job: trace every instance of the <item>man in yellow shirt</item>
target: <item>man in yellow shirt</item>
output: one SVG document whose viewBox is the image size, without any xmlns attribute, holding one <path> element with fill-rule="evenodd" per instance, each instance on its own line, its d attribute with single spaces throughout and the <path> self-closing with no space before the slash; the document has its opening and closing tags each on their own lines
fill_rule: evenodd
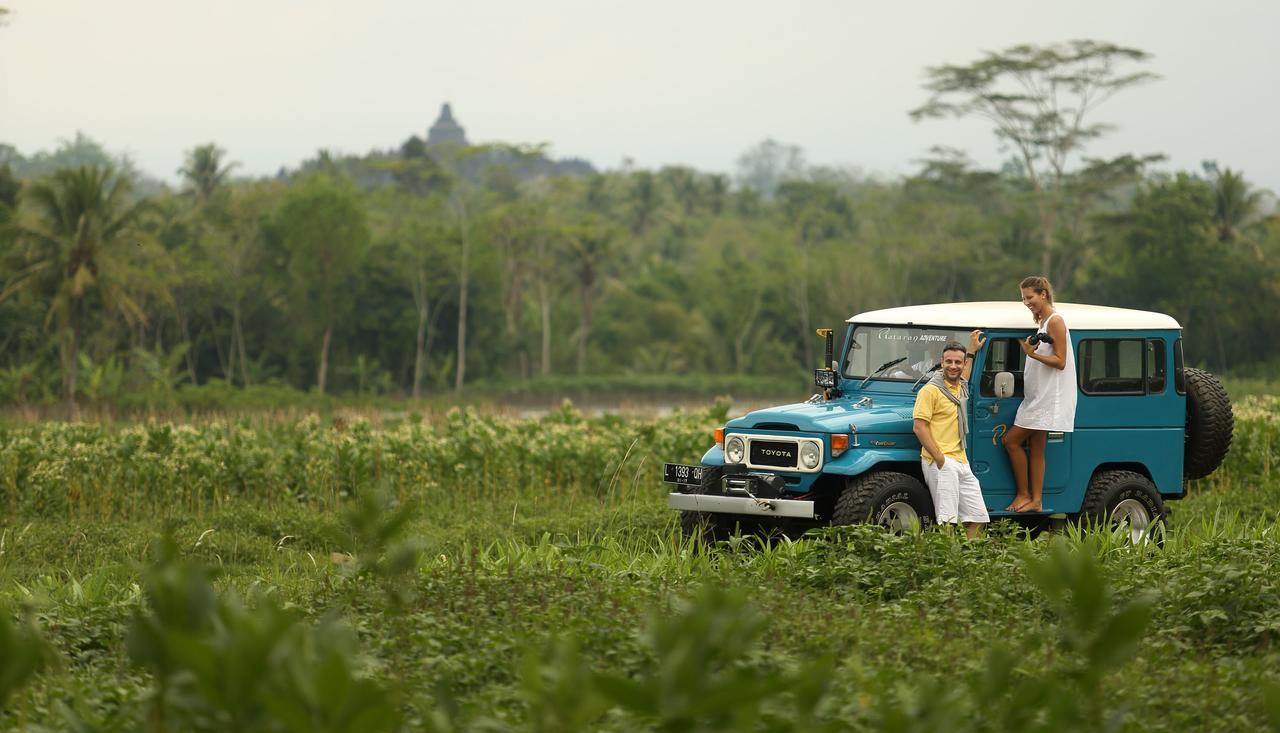
<svg viewBox="0 0 1280 733">
<path fill-rule="evenodd" d="M 970 359 L 985 342 L 977 330 L 970 335 L 970 345 L 968 352 L 959 342 L 949 342 L 944 346 L 940 370 L 918 393 L 913 411 L 914 431 L 922 444 L 922 471 L 933 500 L 936 518 L 939 523 L 964 523 L 968 537 L 976 537 L 990 520 L 977 478 L 970 468 L 964 446 L 967 432 L 968 380 L 972 367 Z"/>
</svg>

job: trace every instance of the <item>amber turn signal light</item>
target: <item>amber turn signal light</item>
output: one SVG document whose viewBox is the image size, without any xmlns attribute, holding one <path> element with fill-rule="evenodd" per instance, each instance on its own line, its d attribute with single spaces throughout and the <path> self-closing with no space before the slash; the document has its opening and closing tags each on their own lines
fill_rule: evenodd
<svg viewBox="0 0 1280 733">
<path fill-rule="evenodd" d="M 831 436 L 831 446 L 833 457 L 841 454 L 848 448 L 849 442 L 849 436 L 846 434 L 837 434 Z"/>
<path fill-rule="evenodd" d="M 714 435 L 715 442 L 718 447 L 722 449 L 724 448 L 725 431 L 723 427 L 719 428 L 715 428 Z"/>
</svg>

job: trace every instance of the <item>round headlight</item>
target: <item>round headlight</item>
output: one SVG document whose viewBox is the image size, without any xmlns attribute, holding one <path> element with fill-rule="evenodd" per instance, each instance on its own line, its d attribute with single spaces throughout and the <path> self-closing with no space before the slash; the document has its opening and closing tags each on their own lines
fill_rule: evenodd
<svg viewBox="0 0 1280 733">
<path fill-rule="evenodd" d="M 818 446 L 813 443 L 806 442 L 801 444 L 800 453 L 800 458 L 803 465 L 807 468 L 812 469 L 818 467 L 820 460 L 820 452 Z"/>
<path fill-rule="evenodd" d="M 725 449 L 726 457 L 730 463 L 742 463 L 744 456 L 745 448 L 743 440 L 739 437 L 734 436 L 727 441 Z"/>
</svg>

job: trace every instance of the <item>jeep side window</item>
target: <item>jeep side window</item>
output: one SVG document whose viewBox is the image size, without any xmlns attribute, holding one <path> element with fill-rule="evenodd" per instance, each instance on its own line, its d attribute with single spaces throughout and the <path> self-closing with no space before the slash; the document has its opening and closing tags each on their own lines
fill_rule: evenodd
<svg viewBox="0 0 1280 733">
<path fill-rule="evenodd" d="M 1174 380 L 1176 392 L 1181 395 L 1186 395 L 1186 389 L 1182 338 L 1178 338 L 1175 342 L 1173 350 L 1174 354 Z"/>
<path fill-rule="evenodd" d="M 1147 394 L 1164 394 L 1166 386 L 1166 358 L 1165 343 L 1163 339 L 1148 339 L 1147 344 Z"/>
<path fill-rule="evenodd" d="M 1163 341 L 1159 341 L 1159 373 L 1155 373 L 1156 366 L 1149 344 L 1156 341 L 1139 338 L 1124 339 L 1084 339 L 1079 344 L 1077 367 L 1081 391 L 1090 395 L 1143 395 L 1152 392 L 1162 392 L 1165 384 L 1164 355 Z"/>
<path fill-rule="evenodd" d="M 980 379 L 980 395 L 987 397 L 995 397 L 994 380 L 996 374 L 1003 371 L 1011 372 L 1014 376 L 1015 387 L 1013 396 L 1022 397 L 1024 388 L 1023 373 L 1026 356 L 1019 347 L 1016 338 L 992 338 L 986 346 L 987 353 Z"/>
</svg>

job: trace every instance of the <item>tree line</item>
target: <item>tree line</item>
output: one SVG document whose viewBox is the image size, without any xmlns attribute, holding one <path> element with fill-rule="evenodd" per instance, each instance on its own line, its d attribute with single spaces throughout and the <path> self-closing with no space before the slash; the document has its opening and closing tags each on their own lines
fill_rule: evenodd
<svg viewBox="0 0 1280 733">
<path fill-rule="evenodd" d="M 1013 155 L 1000 170 L 983 170 L 958 151 L 936 147 L 905 177 L 888 180 L 806 163 L 801 149 L 769 139 L 743 153 L 733 177 L 674 165 L 655 170 L 627 167 L 590 176 L 541 176 L 542 149 L 516 146 L 428 147 L 416 136 L 394 150 L 347 157 L 321 152 L 298 168 L 270 178 L 235 177 L 229 154 L 212 142 L 188 150 L 178 190 L 154 184 L 83 136 L 54 153 L 27 158 L 0 145 L 0 400 L 9 403 L 97 400 L 133 390 L 163 393 L 183 384 L 284 385 L 299 389 L 407 395 L 570 374 L 684 374 L 801 375 L 821 358 L 814 330 L 863 310 L 911 303 L 1015 299 L 1024 274 L 1049 274 L 1064 300 L 1164 311 L 1183 323 L 1188 361 L 1234 373 L 1273 370 L 1280 348 L 1280 224 L 1267 198 L 1239 171 L 1207 164 L 1201 171 L 1161 172 L 1158 155 L 1136 153 L 1108 160 L 1087 158 L 1084 148 L 1106 130 L 1090 120 L 1098 101 L 1154 76 L 1122 67 L 1146 63 L 1143 52 L 1093 42 L 1016 47 L 966 65 L 928 69 L 925 100 L 914 118 L 977 115 L 990 121 Z"/>
</svg>

